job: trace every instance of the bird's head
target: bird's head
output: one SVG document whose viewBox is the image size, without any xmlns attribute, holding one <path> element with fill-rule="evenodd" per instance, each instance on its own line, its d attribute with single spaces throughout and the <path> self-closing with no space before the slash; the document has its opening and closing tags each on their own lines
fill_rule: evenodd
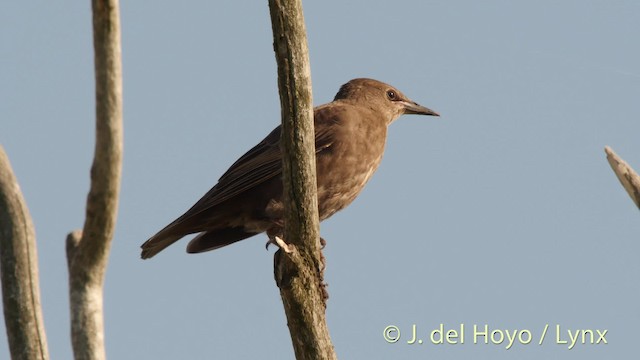
<svg viewBox="0 0 640 360">
<path fill-rule="evenodd" d="M 354 79 L 343 85 L 335 96 L 334 100 L 346 100 L 355 102 L 362 106 L 366 106 L 377 112 L 385 114 L 387 119 L 387 124 L 389 124 L 403 114 L 411 114 L 435 116 L 440 116 L 437 112 L 418 104 L 407 97 L 400 91 L 392 86 L 376 80 L 363 78 Z"/>
</svg>

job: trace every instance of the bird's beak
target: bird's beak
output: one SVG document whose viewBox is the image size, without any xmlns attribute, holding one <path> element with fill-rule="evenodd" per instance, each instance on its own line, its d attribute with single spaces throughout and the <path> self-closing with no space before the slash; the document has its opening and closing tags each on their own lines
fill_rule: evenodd
<svg viewBox="0 0 640 360">
<path fill-rule="evenodd" d="M 423 115 L 436 116 L 440 116 L 437 112 L 430 109 L 426 107 L 420 105 L 412 101 L 403 101 L 404 109 L 404 114 L 414 114 Z"/>
</svg>

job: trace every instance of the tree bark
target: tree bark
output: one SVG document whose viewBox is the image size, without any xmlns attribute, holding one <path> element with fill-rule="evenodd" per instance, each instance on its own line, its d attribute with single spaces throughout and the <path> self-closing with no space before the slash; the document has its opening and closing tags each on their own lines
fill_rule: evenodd
<svg viewBox="0 0 640 360">
<path fill-rule="evenodd" d="M 17 181 L 12 171 L 11 166 L 2 146 L 0 146 L 0 271 L 2 286 L 4 316 L 10 351 L 12 359 L 49 359 L 40 300 L 40 296 L 38 272 L 38 262 L 34 227 L 27 207 L 22 195 Z"/>
<path fill-rule="evenodd" d="M 68 235 L 66 245 L 69 274 L 69 283 L 71 318 L 71 337 L 75 359 L 105 359 L 103 315 L 103 283 L 116 221 L 122 161 L 122 87 L 119 9 L 117 0 L 92 0 L 93 18 L 95 76 L 96 88 L 96 140 L 94 158 L 91 170 L 91 183 L 86 206 L 86 216 L 83 230 L 73 232 Z"/>
<path fill-rule="evenodd" d="M 285 224 L 284 239 L 294 251 L 287 253 L 279 249 L 274 258 L 274 275 L 281 294 L 295 353 L 296 359 L 336 359 L 326 323 L 326 296 L 323 283 L 323 262 L 319 237 L 319 229 L 315 156 L 315 141 L 310 70 L 307 41 L 301 0 L 269 0 L 274 42 L 274 48 L 278 69 L 278 83 L 282 113 L 282 131 L 284 199 L 285 207 Z"/>
<path fill-rule="evenodd" d="M 640 176 L 623 160 L 609 147 L 605 147 L 605 152 L 607 155 L 607 159 L 609 163 L 622 185 L 636 205 L 640 210 Z"/>
</svg>

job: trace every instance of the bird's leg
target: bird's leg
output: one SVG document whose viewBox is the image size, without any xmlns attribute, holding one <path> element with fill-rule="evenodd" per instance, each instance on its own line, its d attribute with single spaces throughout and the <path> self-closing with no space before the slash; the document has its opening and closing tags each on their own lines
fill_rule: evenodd
<svg viewBox="0 0 640 360">
<path fill-rule="evenodd" d="M 283 239 L 278 236 L 274 236 L 274 238 L 273 239 L 275 244 L 286 253 L 292 253 L 293 251 L 290 247 Z"/>
<path fill-rule="evenodd" d="M 286 242 L 280 237 L 276 235 L 271 235 L 265 245 L 265 248 L 268 250 L 269 245 L 275 245 L 282 249 L 287 253 L 291 253 L 292 251 Z M 325 240 L 321 237 L 320 238 L 321 251 L 325 248 L 326 244 L 326 240 Z M 324 267 L 324 255 L 320 255 L 322 256 L 323 264 L 323 269 Z"/>
<path fill-rule="evenodd" d="M 279 224 L 270 228 L 266 232 L 269 239 L 265 245 L 268 250 L 269 245 L 273 244 L 277 246 L 286 253 L 293 253 L 293 246 L 286 243 L 282 238 L 283 229 L 282 225 Z M 326 260 L 322 250 L 326 246 L 326 241 L 321 237 L 319 238 L 321 247 L 320 256 L 320 263 L 318 268 L 319 288 L 322 295 L 325 308 L 329 295 L 327 290 L 328 284 L 324 282 L 324 271 L 326 267 Z"/>
<path fill-rule="evenodd" d="M 286 253 L 290 253 L 293 251 L 291 247 L 282 239 L 281 235 L 281 231 L 277 231 L 273 229 L 269 229 L 267 232 L 267 235 L 269 239 L 265 245 L 265 248 L 268 249 L 269 245 L 273 244 L 277 246 L 281 249 Z"/>
<path fill-rule="evenodd" d="M 291 253 L 293 251 L 292 250 L 288 244 L 280 237 L 276 235 L 275 235 L 271 237 L 270 236 L 268 241 L 266 242 L 265 247 L 268 250 L 269 245 L 275 245 L 287 253 Z"/>
</svg>

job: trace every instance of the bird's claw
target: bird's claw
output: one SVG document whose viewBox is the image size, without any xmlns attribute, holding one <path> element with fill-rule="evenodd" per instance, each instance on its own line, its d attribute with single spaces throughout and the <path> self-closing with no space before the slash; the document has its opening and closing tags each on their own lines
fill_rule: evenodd
<svg viewBox="0 0 640 360">
<path fill-rule="evenodd" d="M 278 236 L 272 236 L 274 237 L 270 237 L 265 246 L 266 249 L 268 249 L 269 245 L 273 244 L 277 246 L 281 249 L 286 253 L 292 253 L 293 251 L 291 247 L 284 240 Z"/>
</svg>

